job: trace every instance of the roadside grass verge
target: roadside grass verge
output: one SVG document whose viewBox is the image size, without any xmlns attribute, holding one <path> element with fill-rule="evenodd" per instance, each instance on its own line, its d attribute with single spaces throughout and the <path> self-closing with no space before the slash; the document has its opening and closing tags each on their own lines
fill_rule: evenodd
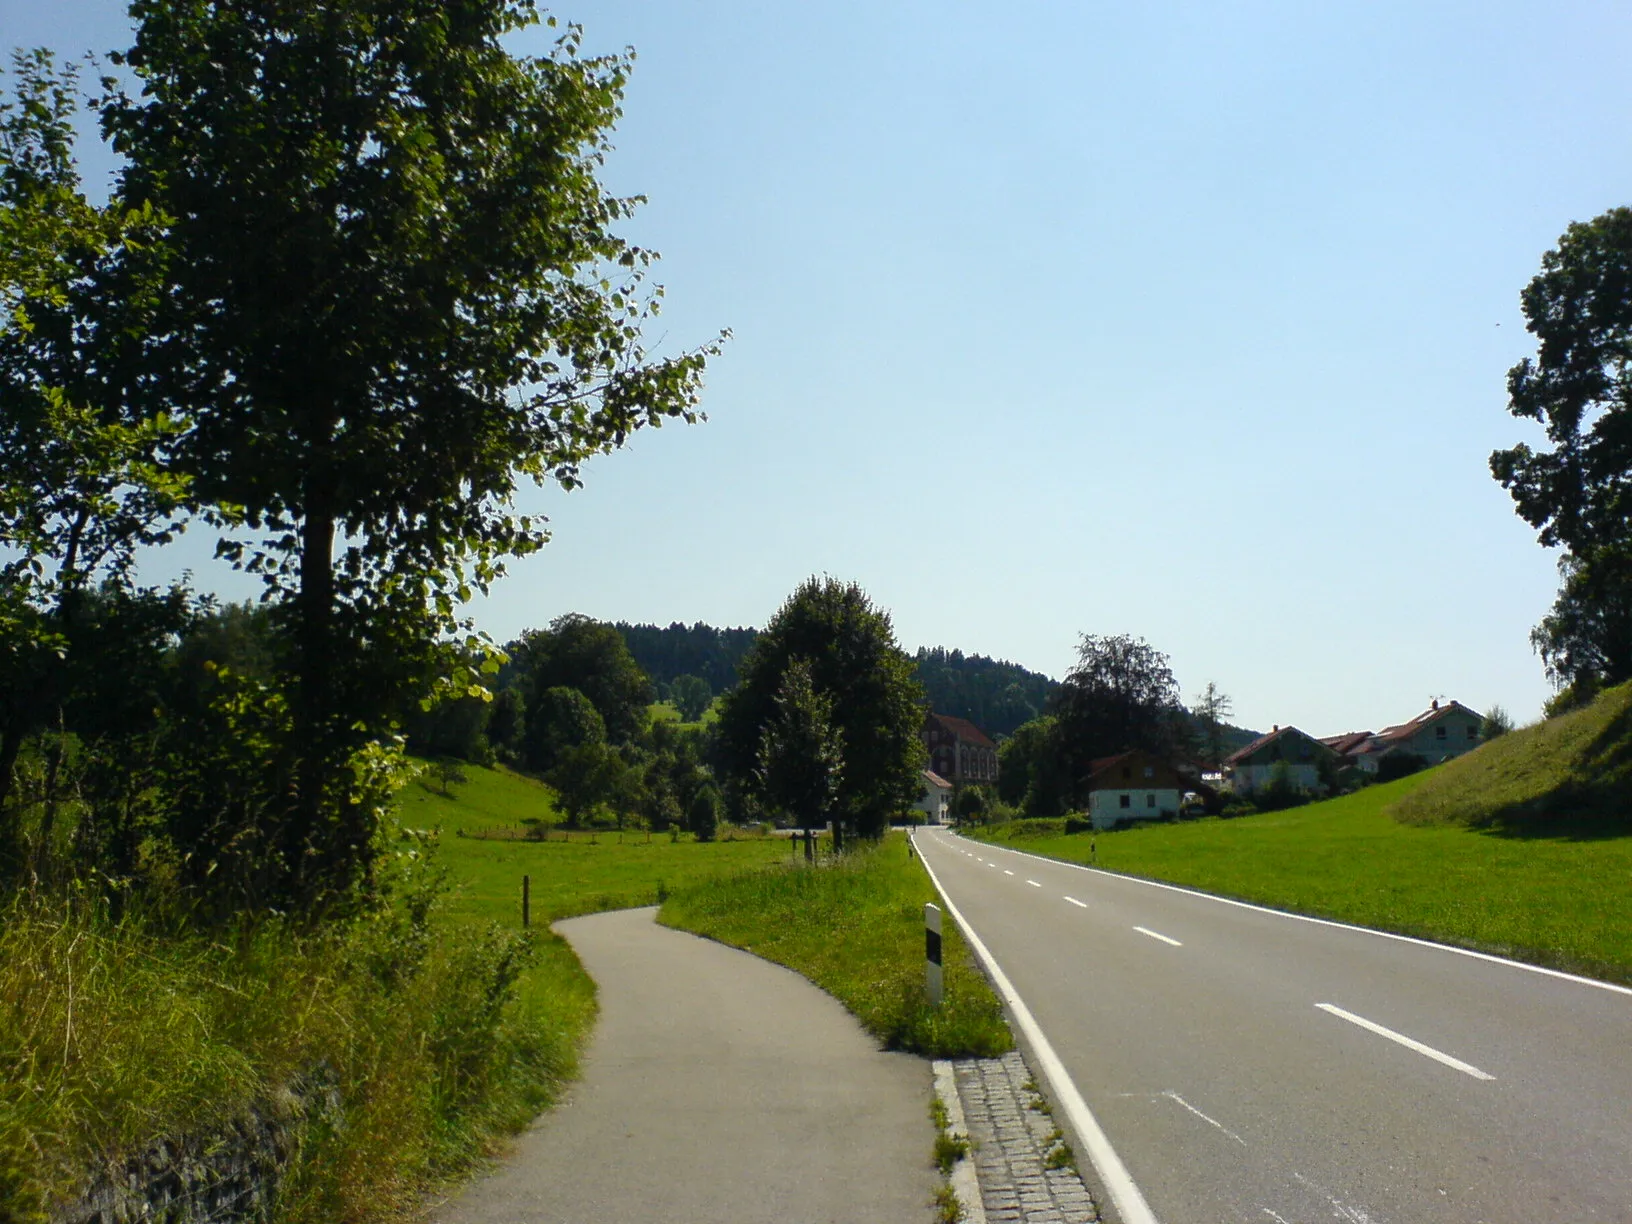
<svg viewBox="0 0 1632 1224">
<path fill-rule="evenodd" d="M 1418 787 L 1396 800 L 1389 814 L 1411 824 L 1452 824 L 1493 829 L 1519 837 L 1608 837 L 1632 835 L 1632 682 L 1606 691 L 1586 707 L 1511 732 L 1439 767 Z"/>
<path fill-rule="evenodd" d="M 672 892 L 660 911 L 659 921 L 751 952 L 797 971 L 841 1001 L 884 1046 L 934 1057 L 995 1056 L 1013 1045 L 1000 1005 L 951 920 L 943 928 L 944 1005 L 936 1011 L 925 998 L 923 904 L 940 899 L 920 863 L 909 857 L 905 837 L 893 833 L 877 846 L 860 846 L 838 859 L 811 868 L 797 862 L 691 885 Z"/>
<path fill-rule="evenodd" d="M 282 1224 L 387 1220 L 411 1214 L 427 1190 L 452 1178 L 551 1103 L 571 1077 L 596 1014 L 595 986 L 566 942 L 547 929 L 554 918 L 658 901 L 669 886 L 742 872 L 791 853 L 786 841 L 762 839 L 709 843 L 601 835 L 599 845 L 484 841 L 455 834 L 487 824 L 554 817 L 549 789 L 518 774 L 464 766 L 465 782 L 413 781 L 398 796 L 404 826 L 444 831 L 428 863 L 403 842 L 388 869 L 399 874 L 395 904 L 362 920 L 308 932 L 277 921 L 201 933 L 134 913 L 118 918 L 82 899 L 20 898 L 0 906 L 0 1220 L 29 1224 L 82 1187 L 88 1173 L 135 1155 L 157 1138 L 205 1140 L 314 1072 L 339 1092 L 339 1114 L 311 1128 L 286 1177 L 275 1218 Z M 521 932 L 521 875 L 532 877 L 533 930 Z"/>
<path fill-rule="evenodd" d="M 1390 817 L 1390 806 L 1434 782 L 1438 769 L 1332 800 L 1277 813 L 1091 833 L 1029 835 L 1019 822 L 971 834 L 1071 862 L 1088 863 L 1091 840 L 1097 841 L 1097 865 L 1108 870 L 1165 881 L 1278 908 L 1474 948 L 1608 980 L 1632 983 L 1632 836 L 1588 840 L 1521 838 L 1454 825 L 1410 826 Z"/>
</svg>

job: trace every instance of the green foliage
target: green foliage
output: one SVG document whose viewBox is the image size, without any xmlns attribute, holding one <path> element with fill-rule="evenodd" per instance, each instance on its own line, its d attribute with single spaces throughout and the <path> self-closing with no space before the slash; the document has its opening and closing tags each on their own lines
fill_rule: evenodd
<svg viewBox="0 0 1632 1224">
<path fill-rule="evenodd" d="M 923 685 L 930 708 L 935 712 L 968 719 L 996 738 L 1005 736 L 1041 714 L 1058 685 L 1052 678 L 1005 661 L 998 661 L 982 655 L 965 655 L 960 649 L 920 648 L 913 657 L 918 681 Z"/>
<path fill-rule="evenodd" d="M 839 999 L 886 1048 L 904 1049 L 935 1057 L 994 1056 L 1013 1047 L 1000 1006 L 953 923 L 946 926 L 943 945 L 945 998 L 941 1009 L 930 1008 L 924 993 L 922 905 L 939 899 L 920 863 L 907 856 L 903 839 L 893 836 L 816 868 L 787 865 L 675 890 L 664 904 L 658 920 L 752 952 L 800 972 Z"/>
<path fill-rule="evenodd" d="M 1059 721 L 1052 715 L 1045 715 L 1022 726 L 999 745 L 998 795 L 1007 804 L 1020 806 L 1028 815 L 1041 817 L 1061 815 L 1071 804 L 1070 773 L 1065 749 L 1059 741 Z"/>
<path fill-rule="evenodd" d="M 630 654 L 620 634 L 611 626 L 574 613 L 554 619 L 547 630 L 531 630 L 507 648 L 511 660 L 504 674 L 527 697 L 527 719 L 533 735 L 532 725 L 550 717 L 542 712 L 551 690 L 562 687 L 574 689 L 589 699 L 604 725 L 605 737 L 613 743 L 626 743 L 637 738 L 647 725 L 647 708 L 653 697 L 652 685 Z M 548 768 L 547 764 L 534 764 L 534 768 Z"/>
<path fill-rule="evenodd" d="M 835 813 L 864 837 L 880 837 L 894 812 L 917 800 L 925 753 L 919 735 L 923 713 L 923 694 L 913 677 L 912 663 L 896 644 L 889 616 L 876 608 L 858 585 L 811 577 L 788 598 L 741 664 L 742 683 L 725 697 L 719 717 L 717 748 L 721 774 L 749 800 L 761 799 L 760 747 L 789 667 L 797 658 L 808 662 L 812 687 L 831 702 L 834 726 L 844 745 L 844 770 L 834 801 Z"/>
<path fill-rule="evenodd" d="M 706 681 L 696 676 L 682 675 L 674 680 L 669 686 L 670 699 L 676 707 L 684 722 L 698 722 L 713 702 L 713 693 Z"/>
<path fill-rule="evenodd" d="M 782 676 L 771 717 L 762 730 L 756 775 L 759 795 L 771 812 L 785 814 L 798 828 L 815 829 L 826 824 L 843 777 L 843 738 L 833 724 L 832 701 L 814 688 L 810 663 L 797 658 L 790 661 Z"/>
<path fill-rule="evenodd" d="M 1429 762 L 1422 755 L 1401 750 L 1397 750 L 1384 755 L 1378 760 L 1377 781 L 1388 782 L 1412 775 L 1427 768 Z"/>
<path fill-rule="evenodd" d="M 1190 723 L 1179 701 L 1179 690 L 1165 656 L 1142 639 L 1124 635 L 1102 637 L 1084 634 L 1080 641 L 1077 665 L 1064 681 L 1055 699 L 1056 749 L 1068 774 L 1073 802 L 1092 760 L 1138 748 L 1169 759 L 1188 746 Z"/>
<path fill-rule="evenodd" d="M 1553 610 L 1531 637 L 1560 687 L 1586 680 L 1609 685 L 1632 679 L 1632 434 L 1632 365 L 1632 208 L 1617 207 L 1586 223 L 1571 223 L 1521 296 L 1528 329 L 1538 339 L 1538 352 L 1508 372 L 1509 412 L 1544 424 L 1551 450 L 1538 452 L 1525 443 L 1491 454 L 1491 473 L 1513 497 L 1518 514 L 1537 530 L 1542 545 L 1564 547 L 1562 590 Z"/>
<path fill-rule="evenodd" d="M 578 689 L 558 684 L 539 693 L 525 716 L 526 733 L 522 747 L 523 758 L 528 767 L 539 772 L 546 772 L 554 768 L 570 751 L 591 745 L 605 744 L 608 738 L 604 720 L 592 701 Z"/>
<path fill-rule="evenodd" d="M 711 783 L 698 788 L 687 809 L 686 821 L 689 831 L 693 833 L 699 842 L 710 842 L 714 840 L 719 826 L 722 802 L 718 791 Z"/>
<path fill-rule="evenodd" d="M 967 1157 L 971 1151 L 969 1141 L 966 1137 L 949 1134 L 943 1128 L 936 1136 L 933 1155 L 936 1164 L 943 1176 L 950 1175 L 957 1161 Z"/>
<path fill-rule="evenodd" d="M 1310 798 L 1309 794 L 1295 782 L 1290 765 L 1285 759 L 1273 762 L 1267 782 L 1252 793 L 1251 800 L 1258 811 L 1277 811 L 1307 803 Z"/>
<path fill-rule="evenodd" d="M 1198 725 L 1202 750 L 1209 765 L 1216 768 L 1228 754 L 1226 735 L 1227 721 L 1233 712 L 1233 700 L 1220 689 L 1214 681 L 1209 680 L 1205 688 L 1197 697 L 1191 711 Z"/>
<path fill-rule="evenodd" d="M 1513 730 L 1512 718 L 1500 704 L 1494 704 L 1482 716 L 1482 724 L 1480 730 L 1481 737 L 1486 743 Z"/>
<path fill-rule="evenodd" d="M 1626 879 L 1632 870 L 1632 836 L 1571 837 L 1565 823 L 1556 836 L 1512 836 L 1447 823 L 1407 824 L 1390 813 L 1403 811 L 1407 797 L 1458 770 L 1461 780 L 1440 790 L 1438 804 L 1451 804 L 1469 782 L 1468 766 L 1525 742 L 1537 728 L 1527 728 L 1430 771 L 1289 811 L 1103 831 L 1094 836 L 1100 868 L 1167 881 L 1279 908 L 1472 947 L 1617 981 L 1632 982 L 1632 913 L 1625 904 Z M 1026 849 L 1075 862 L 1089 862 L 1089 837 L 1035 838 Z M 1500 794 L 1494 780 L 1481 788 L 1494 801 Z M 1598 738 L 1579 724 L 1576 730 L 1588 745 Z"/>
</svg>

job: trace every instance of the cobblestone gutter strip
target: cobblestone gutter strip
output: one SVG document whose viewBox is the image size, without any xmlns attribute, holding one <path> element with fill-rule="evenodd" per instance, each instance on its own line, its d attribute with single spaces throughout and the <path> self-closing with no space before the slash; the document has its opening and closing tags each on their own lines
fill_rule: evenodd
<svg viewBox="0 0 1632 1224">
<path fill-rule="evenodd" d="M 1044 1111 L 1043 1101 L 1020 1053 L 1014 1052 L 1000 1058 L 957 1060 L 952 1066 L 969 1138 L 987 1224 L 1100 1224 L 1097 1209 L 1072 1164 L 1062 1162 L 1069 1153 L 1052 1118 Z"/>
</svg>

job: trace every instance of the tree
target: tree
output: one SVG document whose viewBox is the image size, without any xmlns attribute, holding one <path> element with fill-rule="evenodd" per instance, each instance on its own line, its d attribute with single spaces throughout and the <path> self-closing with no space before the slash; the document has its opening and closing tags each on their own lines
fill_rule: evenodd
<svg viewBox="0 0 1632 1224">
<path fill-rule="evenodd" d="M 687 808 L 687 826 L 699 842 L 710 842 L 714 840 L 719 823 L 722 801 L 719 792 L 711 783 L 699 788 L 693 796 Z"/>
<path fill-rule="evenodd" d="M 566 749 L 545 777 L 557 793 L 559 805 L 571 825 L 580 826 L 616 797 L 627 767 L 615 748 L 603 742 L 588 742 Z"/>
<path fill-rule="evenodd" d="M 1218 767 L 1225 755 L 1224 727 L 1233 713 L 1233 703 L 1231 698 L 1220 690 L 1214 681 L 1209 680 L 1203 692 L 1196 696 L 1193 712 L 1200 724 L 1207 763 L 1214 768 Z"/>
<path fill-rule="evenodd" d="M 1483 714 L 1480 732 L 1482 740 L 1487 742 L 1506 734 L 1513 729 L 1513 722 L 1504 707 L 1499 704 L 1494 704 Z"/>
<path fill-rule="evenodd" d="M 1543 660 L 1548 675 L 1561 692 L 1569 695 L 1563 705 L 1566 709 L 1589 701 L 1601 688 L 1632 678 L 1632 548 L 1603 547 L 1584 554 L 1567 553 L 1560 559 L 1561 589 L 1551 612 L 1531 632 L 1531 642 Z"/>
<path fill-rule="evenodd" d="M 1080 641 L 1077 665 L 1064 681 L 1056 695 L 1057 740 L 1071 780 L 1073 802 L 1092 760 L 1139 748 L 1169 758 L 1187 746 L 1188 734 L 1176 684 L 1165 656 L 1142 639 L 1123 635 L 1105 637 L 1083 634 Z"/>
<path fill-rule="evenodd" d="M 720 773 L 743 802 L 764 798 L 758 773 L 760 745 L 776 711 L 785 676 L 796 659 L 807 662 L 812 688 L 831 703 L 833 723 L 844 744 L 844 769 L 834 801 L 834 817 L 870 839 L 882 836 L 892 815 L 917 800 L 926 754 L 919 736 L 924 712 L 922 691 L 913 676 L 913 661 L 898 648 L 888 614 L 876 609 L 859 585 L 814 577 L 801 584 L 772 619 L 741 664 L 741 682 L 722 699 L 715 743 Z"/>
<path fill-rule="evenodd" d="M 774 702 L 774 711 L 761 732 L 756 776 L 763 801 L 775 811 L 782 812 L 806 832 L 806 858 L 812 858 L 811 833 L 828 822 L 838 795 L 844 767 L 843 734 L 834 726 L 832 701 L 814 688 L 811 666 L 805 659 L 793 659 L 785 669 Z"/>
<path fill-rule="evenodd" d="M 629 743 L 646 728 L 648 707 L 654 695 L 650 681 L 635 662 L 622 637 L 614 627 L 578 614 L 566 614 L 552 621 L 548 629 L 530 631 L 509 648 L 520 684 L 531 694 L 527 716 L 530 722 L 537 716 L 546 694 L 555 687 L 569 687 L 583 694 L 598 711 L 610 742 Z"/>
<path fill-rule="evenodd" d="M 1524 443 L 1491 454 L 1491 473 L 1513 497 L 1518 514 L 1537 530 L 1541 545 L 1564 548 L 1562 589 L 1553 610 L 1531 637 L 1558 686 L 1590 689 L 1632 678 L 1632 407 L 1632 208 L 1620 207 L 1587 222 L 1570 225 L 1521 296 L 1528 329 L 1540 341 L 1536 358 L 1521 360 L 1508 374 L 1509 410 L 1514 416 L 1543 423 L 1552 449 L 1538 452 Z"/>
<path fill-rule="evenodd" d="M 590 744 L 604 744 L 608 738 L 603 720 L 593 703 L 579 690 L 565 686 L 555 686 L 544 691 L 527 717 L 523 751 L 524 762 L 537 772 L 548 772 L 570 751 Z"/>
<path fill-rule="evenodd" d="M 164 215 L 167 262 L 142 389 L 188 425 L 175 450 L 208 519 L 225 532 L 221 554 L 260 575 L 285 607 L 292 658 L 294 800 L 279 847 L 300 901 L 332 893 L 368 870 L 372 831 L 346 795 L 350 754 L 379 733 L 424 676 L 438 636 L 467 631 L 457 607 L 503 574 L 505 558 L 533 553 L 548 538 L 542 521 L 515 512 L 514 498 L 524 481 L 577 486 L 583 461 L 621 446 L 638 427 L 693 419 L 707 349 L 655 360 L 641 347 L 641 325 L 657 307 L 641 283 L 652 256 L 610 232 L 638 201 L 608 195 L 597 180 L 631 60 L 580 56 L 578 31 L 569 28 L 545 58 L 511 56 L 503 40 L 539 19 L 530 0 L 331 0 L 318 6 L 282 0 L 134 0 L 135 45 L 117 58 L 142 84 L 139 99 L 118 95 L 103 110 L 104 126 L 125 163 L 116 192 L 123 208 L 151 205 Z"/>
<path fill-rule="evenodd" d="M 696 722 L 701 719 L 713 701 L 713 694 L 706 680 L 690 675 L 680 675 L 670 685 L 671 698 L 684 722 Z"/>
</svg>

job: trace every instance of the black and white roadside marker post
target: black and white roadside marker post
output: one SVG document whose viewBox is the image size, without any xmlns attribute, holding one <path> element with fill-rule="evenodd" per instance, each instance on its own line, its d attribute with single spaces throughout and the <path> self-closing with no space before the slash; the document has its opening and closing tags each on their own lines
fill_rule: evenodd
<svg viewBox="0 0 1632 1224">
<path fill-rule="evenodd" d="M 933 903 L 926 903 L 924 911 L 926 948 L 926 978 L 928 997 L 931 1006 L 937 1008 L 941 1005 L 943 997 L 941 909 Z"/>
</svg>

